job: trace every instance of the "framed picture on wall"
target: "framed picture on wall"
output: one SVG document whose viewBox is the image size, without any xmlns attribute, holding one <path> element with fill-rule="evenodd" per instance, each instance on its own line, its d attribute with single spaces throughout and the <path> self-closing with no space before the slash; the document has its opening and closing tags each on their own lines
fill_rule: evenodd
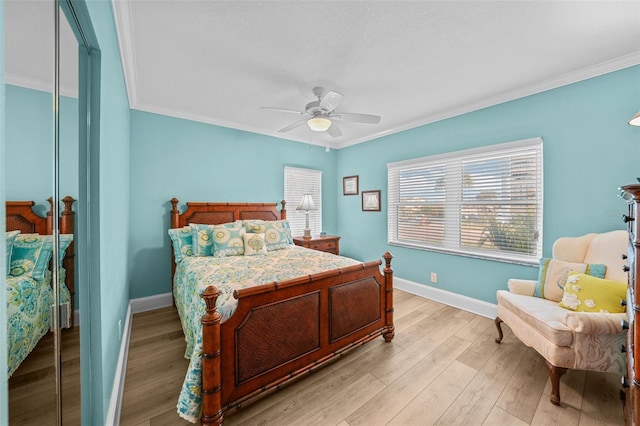
<svg viewBox="0 0 640 426">
<path fill-rule="evenodd" d="M 381 190 L 372 190 L 370 191 L 362 191 L 362 211 L 380 211 L 381 209 L 380 204 Z"/>
<path fill-rule="evenodd" d="M 348 176 L 343 178 L 343 195 L 359 195 L 359 189 L 358 176 Z"/>
</svg>

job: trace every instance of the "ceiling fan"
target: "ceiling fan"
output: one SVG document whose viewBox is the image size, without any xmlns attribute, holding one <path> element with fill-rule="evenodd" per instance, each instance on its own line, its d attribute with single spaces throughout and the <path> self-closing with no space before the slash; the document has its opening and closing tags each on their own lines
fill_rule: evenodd
<svg viewBox="0 0 640 426">
<path fill-rule="evenodd" d="M 371 124 L 378 124 L 380 121 L 380 116 L 368 114 L 358 113 L 334 112 L 345 96 L 332 90 L 328 90 L 322 87 L 313 87 L 313 93 L 318 99 L 306 104 L 304 111 L 300 111 L 275 107 L 269 107 L 263 106 L 262 109 L 267 109 L 298 114 L 307 116 L 279 130 L 279 132 L 287 132 L 300 126 L 306 123 L 312 131 L 325 131 L 333 137 L 337 137 L 342 136 L 342 132 L 338 126 L 334 121 L 338 121 Z"/>
</svg>

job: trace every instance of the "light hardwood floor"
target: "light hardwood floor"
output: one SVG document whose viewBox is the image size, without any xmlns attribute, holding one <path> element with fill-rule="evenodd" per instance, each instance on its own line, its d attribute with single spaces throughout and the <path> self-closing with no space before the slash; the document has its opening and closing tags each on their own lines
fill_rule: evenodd
<svg viewBox="0 0 640 426">
<path fill-rule="evenodd" d="M 13 426 L 50 425 L 56 425 L 56 404 L 54 358 L 53 350 L 54 344 L 53 333 L 47 333 L 38 343 L 34 349 L 21 364 L 8 381 L 9 401 L 9 425 Z M 61 344 L 61 376 L 63 421 L 63 425 L 79 425 L 81 413 L 80 373 L 79 326 L 72 329 L 62 331 Z"/>
<path fill-rule="evenodd" d="M 390 344 L 377 339 L 351 352 L 337 361 L 294 383 L 225 416 L 225 425 L 448 425 L 624 425 L 622 408 L 619 400 L 620 378 L 612 374 L 570 371 L 561 380 L 562 406 L 556 407 L 549 402 L 550 386 L 543 358 L 525 346 L 504 326 L 505 337 L 501 345 L 494 342 L 497 333 L 492 320 L 397 290 L 394 290 L 396 336 Z M 121 419 L 121 425 L 150 426 L 191 424 L 177 417 L 175 407 L 188 362 L 183 357 L 185 345 L 178 317 L 174 307 L 134 315 Z"/>
</svg>

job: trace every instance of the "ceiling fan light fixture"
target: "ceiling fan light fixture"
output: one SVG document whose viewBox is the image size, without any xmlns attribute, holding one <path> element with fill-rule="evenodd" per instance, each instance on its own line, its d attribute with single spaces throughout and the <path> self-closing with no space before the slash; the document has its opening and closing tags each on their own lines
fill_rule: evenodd
<svg viewBox="0 0 640 426">
<path fill-rule="evenodd" d="M 330 119 L 322 116 L 316 116 L 311 118 L 306 122 L 311 130 L 319 132 L 328 130 L 332 123 Z"/>
<path fill-rule="evenodd" d="M 636 126 L 640 126 L 640 112 L 639 112 L 627 123 L 630 125 Z"/>
</svg>

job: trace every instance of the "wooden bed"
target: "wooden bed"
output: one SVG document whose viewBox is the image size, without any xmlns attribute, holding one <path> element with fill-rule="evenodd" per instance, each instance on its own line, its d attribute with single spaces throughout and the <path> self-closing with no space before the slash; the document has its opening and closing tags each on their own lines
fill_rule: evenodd
<svg viewBox="0 0 640 426">
<path fill-rule="evenodd" d="M 6 231 L 18 230 L 22 233 L 37 233 L 43 235 L 49 235 L 53 233 L 53 219 L 52 215 L 53 205 L 53 201 L 51 197 L 48 200 L 50 207 L 45 217 L 41 217 L 33 211 L 34 201 L 6 201 Z M 74 241 L 72 241 L 67 249 L 63 262 L 63 266 L 66 271 L 65 282 L 71 294 L 71 304 L 70 308 L 72 313 L 75 305 L 75 285 L 74 281 L 75 271 L 74 261 L 75 261 Z M 75 213 L 72 208 L 75 199 L 69 196 L 65 196 L 62 200 L 64 207 L 60 212 L 59 225 L 59 232 L 62 234 L 74 234 L 75 226 Z M 73 314 L 71 314 L 71 325 L 73 328 Z"/>
<path fill-rule="evenodd" d="M 221 425 L 226 411 L 315 369 L 340 356 L 350 349 L 381 336 L 389 343 L 394 337 L 393 312 L 393 272 L 390 265 L 392 256 L 388 252 L 384 254 L 385 265 L 381 273 L 379 260 L 288 280 L 235 291 L 233 296 L 239 301 L 235 313 L 222 324 L 221 315 L 216 310 L 216 300 L 219 294 L 215 286 L 209 286 L 201 295 L 206 304 L 206 314 L 202 318 L 202 399 L 203 405 L 201 419 L 202 425 Z M 250 219 L 275 220 L 286 219 L 285 201 L 279 211 L 276 203 L 216 203 L 188 202 L 186 211 L 180 215 L 177 198 L 172 198 L 171 228 L 180 228 L 190 223 L 217 224 Z M 285 340 L 283 336 L 287 337 L 287 347 L 273 343 Z M 176 272 L 172 249 L 172 276 Z"/>
</svg>

